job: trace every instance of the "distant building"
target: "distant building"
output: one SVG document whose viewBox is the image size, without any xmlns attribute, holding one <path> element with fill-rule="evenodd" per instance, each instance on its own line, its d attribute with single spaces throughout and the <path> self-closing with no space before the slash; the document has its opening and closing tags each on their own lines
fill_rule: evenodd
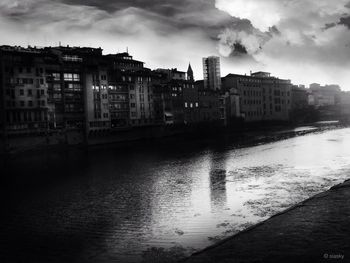
<svg viewBox="0 0 350 263">
<path fill-rule="evenodd" d="M 340 103 L 341 91 L 340 87 L 337 85 L 329 85 L 321 86 L 320 84 L 315 83 L 311 84 L 310 83 L 309 104 L 316 107 L 334 106 Z"/>
<path fill-rule="evenodd" d="M 270 73 L 264 72 L 251 73 L 251 76 L 244 75 L 230 74 L 222 79 L 223 87 L 223 91 L 228 91 L 232 88 L 236 90 L 239 97 L 239 103 L 240 115 L 246 122 L 263 121 L 288 121 L 291 108 L 291 81 L 277 78 L 270 75 Z"/>
<path fill-rule="evenodd" d="M 170 69 L 157 69 L 153 72 L 163 74 L 167 81 L 174 80 L 187 80 L 186 76 L 186 72 L 180 71 L 177 70 L 177 68 L 174 68 Z"/>
<path fill-rule="evenodd" d="M 203 123 L 207 122 L 214 123 L 212 122 L 220 123 L 221 115 L 220 117 L 219 102 L 220 95 L 218 91 L 207 89 L 204 88 L 204 80 L 200 80 L 195 82 L 195 86 L 198 91 L 199 107 L 199 121 Z"/>
<path fill-rule="evenodd" d="M 169 125 L 174 124 L 191 124 L 199 121 L 199 106 L 198 91 L 194 84 L 190 71 L 186 79 L 186 73 L 175 69 L 158 69 L 153 72 L 158 76 L 154 78 L 158 83 L 156 84 L 155 95 L 157 99 L 155 103 L 155 109 L 158 121 L 161 114 L 164 116 L 164 122 Z"/>
<path fill-rule="evenodd" d="M 219 57 L 211 56 L 212 57 L 203 58 L 203 72 L 204 80 L 203 78 L 204 84 L 204 90 L 212 90 L 214 91 L 221 90 L 221 80 L 220 63 L 220 59 Z"/>
<path fill-rule="evenodd" d="M 308 107 L 308 92 L 305 88 L 305 87 L 300 85 L 298 86 L 293 85 L 291 91 L 292 97 L 291 95 L 291 99 L 292 105 L 291 106 L 292 110 L 299 109 L 304 109 Z"/>
<path fill-rule="evenodd" d="M 241 120 L 241 114 L 239 100 L 239 96 L 237 90 L 233 88 L 231 88 L 231 89 L 227 91 L 219 97 L 219 107 L 221 123 L 224 126 L 231 126 L 237 124 L 237 122 Z"/>
<path fill-rule="evenodd" d="M 111 128 L 115 130 L 128 128 L 136 126 L 147 126 L 153 124 L 153 104 L 151 78 L 151 71 L 144 67 L 144 62 L 134 60 L 132 56 L 125 52 L 123 53 L 111 54 L 104 57 L 104 61 L 108 68 L 108 83 L 109 105 L 111 120 Z"/>
<path fill-rule="evenodd" d="M 343 92 L 341 93 L 340 106 L 340 111 L 343 118 L 349 121 L 350 119 L 350 92 Z"/>
</svg>

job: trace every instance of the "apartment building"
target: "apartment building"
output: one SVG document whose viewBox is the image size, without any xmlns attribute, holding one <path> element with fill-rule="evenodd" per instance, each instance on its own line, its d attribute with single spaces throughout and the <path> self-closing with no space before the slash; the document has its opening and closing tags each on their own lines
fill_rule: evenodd
<svg viewBox="0 0 350 263">
<path fill-rule="evenodd" d="M 46 63 L 56 59 L 50 54 L 43 54 L 35 48 L 31 48 L 25 49 L 20 47 L 0 46 L 0 56 L 1 66 L 0 70 L 2 101 L 2 126 L 8 135 L 15 134 L 20 134 L 38 132 L 45 132 L 48 127 L 48 85 L 46 79 Z"/>
<path fill-rule="evenodd" d="M 291 108 L 291 91 L 292 85 L 290 80 L 285 80 L 273 77 L 268 72 L 257 72 L 252 74 L 249 76 L 246 75 L 230 74 L 222 79 L 223 87 L 224 91 L 233 88 L 238 91 L 237 92 L 240 99 L 239 104 L 241 115 L 246 122 L 267 121 L 288 121 Z"/>
</svg>

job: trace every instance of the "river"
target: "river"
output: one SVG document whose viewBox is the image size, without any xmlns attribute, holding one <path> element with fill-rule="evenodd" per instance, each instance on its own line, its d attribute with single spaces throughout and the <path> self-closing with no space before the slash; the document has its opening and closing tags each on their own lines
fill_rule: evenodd
<svg viewBox="0 0 350 263">
<path fill-rule="evenodd" d="M 236 148 L 236 144 L 225 138 L 193 141 L 189 140 L 147 142 L 129 147 L 102 147 L 85 151 L 74 149 L 63 151 L 24 154 L 2 161 L 3 177 L 8 184 L 7 191 L 2 193 L 4 221 L 1 225 L 2 263 L 10 259 L 26 262 L 144 262 L 167 262 L 190 254 L 261 221 L 307 198 L 349 178 L 350 164 L 350 128 L 344 128 L 311 134 L 245 148 Z"/>
</svg>

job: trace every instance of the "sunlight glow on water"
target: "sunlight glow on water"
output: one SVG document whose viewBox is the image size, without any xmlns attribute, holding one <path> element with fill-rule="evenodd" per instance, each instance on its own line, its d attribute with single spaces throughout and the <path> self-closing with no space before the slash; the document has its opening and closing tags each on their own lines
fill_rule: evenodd
<svg viewBox="0 0 350 263">
<path fill-rule="evenodd" d="M 171 151 L 171 146 L 156 150 L 152 149 L 121 153 L 94 151 L 85 156 L 81 163 L 76 164 L 75 171 L 83 169 L 79 178 L 68 181 L 35 197 L 24 200 L 15 208 L 16 220 L 13 224 L 26 222 L 30 235 L 42 236 L 42 232 L 58 235 L 74 233 L 82 239 L 82 251 L 77 257 L 85 262 L 142 261 L 141 253 L 154 247 L 162 247 L 166 249 L 180 247 L 184 249 L 181 253 L 187 254 L 212 244 L 216 241 L 233 234 L 269 217 L 309 197 L 345 180 L 350 169 L 350 129 L 340 129 L 322 133 L 303 136 L 253 147 L 237 149 L 228 145 L 212 145 L 200 147 L 184 144 Z"/>
</svg>

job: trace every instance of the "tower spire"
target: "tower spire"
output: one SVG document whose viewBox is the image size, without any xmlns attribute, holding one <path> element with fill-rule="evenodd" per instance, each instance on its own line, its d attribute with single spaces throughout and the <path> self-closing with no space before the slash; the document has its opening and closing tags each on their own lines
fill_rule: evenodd
<svg viewBox="0 0 350 263">
<path fill-rule="evenodd" d="M 192 68 L 190 62 L 188 67 L 187 74 L 187 80 L 192 81 L 194 81 L 194 77 Z"/>
</svg>

